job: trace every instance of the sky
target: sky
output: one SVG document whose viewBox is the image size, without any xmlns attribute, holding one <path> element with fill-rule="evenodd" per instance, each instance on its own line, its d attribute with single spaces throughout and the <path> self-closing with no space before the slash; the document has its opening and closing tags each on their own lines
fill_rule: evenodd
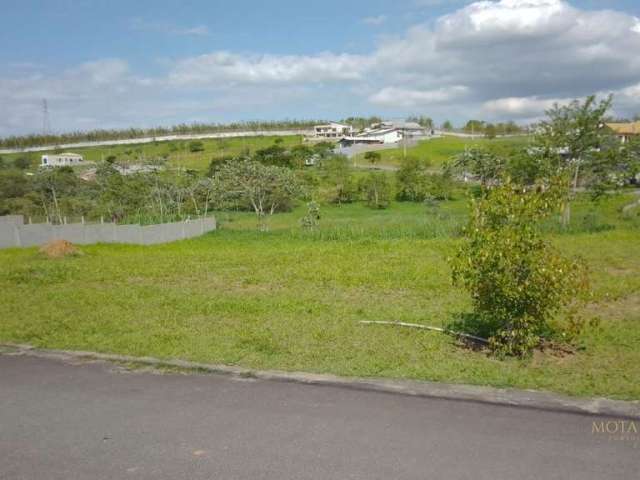
<svg viewBox="0 0 640 480">
<path fill-rule="evenodd" d="M 335 120 L 351 116 L 380 115 L 389 119 L 424 114 L 440 122 L 449 119 L 457 125 L 471 118 L 526 123 L 539 118 L 548 107 L 592 94 L 614 94 L 614 115 L 630 117 L 640 112 L 640 2 L 636 0 L 491 0 L 473 2 L 462 0 L 325 0 L 319 3 L 294 0 L 152 0 L 4 0 L 0 25 L 0 137 L 41 132 L 43 127 L 42 100 L 47 99 L 51 129 L 55 132 L 109 128 L 148 127 L 181 123 L 252 120 L 313 119 Z"/>
</svg>

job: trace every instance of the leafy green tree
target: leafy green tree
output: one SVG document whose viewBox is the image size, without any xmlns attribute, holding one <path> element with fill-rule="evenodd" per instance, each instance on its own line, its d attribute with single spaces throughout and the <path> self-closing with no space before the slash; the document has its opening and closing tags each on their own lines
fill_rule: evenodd
<svg viewBox="0 0 640 480">
<path fill-rule="evenodd" d="M 369 151 L 364 154 L 364 159 L 370 163 L 370 164 L 374 165 L 380 161 L 381 159 L 381 155 L 379 152 L 375 151 Z"/>
<path fill-rule="evenodd" d="M 326 141 L 322 141 L 313 145 L 313 150 L 315 154 L 319 155 L 321 161 L 334 155 L 335 144 Z"/>
<path fill-rule="evenodd" d="M 486 125 L 487 124 L 483 121 L 479 120 L 469 120 L 463 129 L 466 133 L 480 134 L 484 132 Z"/>
<path fill-rule="evenodd" d="M 551 244 L 544 240 L 539 229 L 540 222 L 558 209 L 563 199 L 564 190 L 555 184 L 525 189 L 510 183 L 485 191 L 485 195 L 473 201 L 471 219 L 465 233 L 467 239 L 452 261 L 454 283 L 465 287 L 471 294 L 475 318 L 489 331 L 491 347 L 498 353 L 521 356 L 529 353 L 549 330 L 549 320 L 587 289 L 585 269 L 580 262 L 563 257 Z"/>
<path fill-rule="evenodd" d="M 271 165 L 266 165 L 250 160 L 242 160 L 225 164 L 215 176 L 214 181 L 218 199 L 222 205 L 248 205 L 255 213 L 261 230 L 267 230 L 266 215 L 271 216 L 277 211 L 290 209 L 294 200 L 303 193 L 296 176 L 290 169 Z"/>
<path fill-rule="evenodd" d="M 427 194 L 427 169 L 429 165 L 427 161 L 414 157 L 406 157 L 401 162 L 400 168 L 396 172 L 396 198 L 401 201 L 406 201 L 419 202 L 424 200 Z"/>
<path fill-rule="evenodd" d="M 361 179 L 359 186 L 366 204 L 371 208 L 380 209 L 385 209 L 389 207 L 392 196 L 392 186 L 386 174 L 382 173 L 376 173 L 372 172 L 367 176 Z"/>
<path fill-rule="evenodd" d="M 500 156 L 488 150 L 475 147 L 464 151 L 455 158 L 452 168 L 456 171 L 461 172 L 464 176 L 469 174 L 478 179 L 483 186 L 497 183 L 503 174 L 505 165 L 505 160 Z"/>
<path fill-rule="evenodd" d="M 285 147 L 280 143 L 274 143 L 273 145 L 257 150 L 253 156 L 253 160 L 264 165 L 269 165 L 285 167 L 293 167 L 292 157 Z"/>
<path fill-rule="evenodd" d="M 307 145 L 300 144 L 292 147 L 290 151 L 291 163 L 297 168 L 301 168 L 305 166 L 305 162 L 310 159 L 316 154 L 312 148 Z"/>
<path fill-rule="evenodd" d="M 486 138 L 489 139 L 495 139 L 498 131 L 496 126 L 495 125 L 491 123 L 487 123 L 484 129 L 484 133 Z"/>
<path fill-rule="evenodd" d="M 321 167 L 321 176 L 324 183 L 330 187 L 326 195 L 326 200 L 332 203 L 340 204 L 353 202 L 356 198 L 357 191 L 347 156 L 342 155 L 332 155 L 324 160 Z"/>
<path fill-rule="evenodd" d="M 39 170 L 34 176 L 34 189 L 39 195 L 45 215 L 52 221 L 56 221 L 61 224 L 66 213 L 63 209 L 63 198 L 73 196 L 79 184 L 79 181 L 71 167 L 58 167 L 56 168 L 48 168 Z"/>
<path fill-rule="evenodd" d="M 571 214 L 571 202 L 578 187 L 582 186 L 596 193 L 603 192 L 606 188 L 614 186 L 610 181 L 610 174 L 624 168 L 625 158 L 619 142 L 611 130 L 605 127 L 606 115 L 612 104 L 612 95 L 599 101 L 594 94 L 582 102 L 577 100 L 563 106 L 556 105 L 546 112 L 547 118 L 538 125 L 535 140 L 535 154 L 542 158 L 541 162 L 548 166 L 549 176 L 562 175 L 565 179 L 567 188 L 573 193 L 567 196 L 562 215 L 564 225 L 569 225 Z"/>
<path fill-rule="evenodd" d="M 448 120 L 446 120 L 442 125 L 442 130 L 447 131 L 451 131 L 453 130 L 453 126 L 451 122 Z"/>
</svg>

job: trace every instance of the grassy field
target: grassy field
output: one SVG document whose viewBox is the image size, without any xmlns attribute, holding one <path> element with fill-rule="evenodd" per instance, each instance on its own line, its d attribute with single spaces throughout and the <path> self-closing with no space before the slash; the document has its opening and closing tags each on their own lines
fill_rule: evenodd
<svg viewBox="0 0 640 480">
<path fill-rule="evenodd" d="M 501 149 L 501 148 L 524 145 L 529 141 L 529 137 L 513 137 L 501 139 L 490 139 L 481 138 L 471 139 L 447 136 L 419 142 L 416 146 L 407 148 L 407 155 L 429 160 L 434 168 L 436 169 L 466 148 L 477 147 Z M 381 157 L 379 164 L 394 166 L 398 166 L 404 157 L 404 148 L 396 148 L 395 149 L 379 150 Z M 364 154 L 359 154 L 356 159 L 358 164 L 362 165 L 369 164 L 364 158 Z"/>
<path fill-rule="evenodd" d="M 166 141 L 143 144 L 125 145 L 118 145 L 71 149 L 75 153 L 82 154 L 86 162 L 99 162 L 114 154 L 119 160 L 128 160 L 134 163 L 147 163 L 159 159 L 166 159 L 169 166 L 182 167 L 198 170 L 206 170 L 212 158 L 238 154 L 247 149 L 251 152 L 272 145 L 277 138 L 281 138 L 284 146 L 290 146 L 302 143 L 302 136 L 286 136 L 282 137 L 268 136 L 244 137 L 222 139 L 203 139 L 198 141 L 202 142 L 204 150 L 199 152 L 190 152 L 189 147 L 190 141 Z M 53 153 L 55 151 L 26 153 L 6 154 L 1 155 L 8 160 L 13 160 L 14 158 L 27 156 L 34 167 L 40 164 L 41 156 L 45 153 Z"/>
<path fill-rule="evenodd" d="M 157 246 L 98 245 L 82 247 L 84 255 L 57 260 L 44 259 L 35 249 L 0 250 L 0 339 L 45 347 L 80 349 L 243 365 L 248 367 L 327 372 L 345 375 L 395 377 L 550 390 L 580 396 L 605 396 L 624 399 L 640 399 L 640 260 L 638 221 L 624 221 L 618 210 L 630 197 L 611 197 L 594 210 L 584 203 L 574 210 L 575 227 L 568 233 L 549 235 L 565 253 L 584 257 L 590 266 L 594 295 L 584 315 L 601 318 L 600 326 L 579 336 L 577 353 L 564 356 L 540 351 L 528 360 L 501 360 L 459 345 L 452 337 L 434 332 L 360 325 L 358 320 L 396 320 L 434 325 L 446 325 L 455 314 L 469 310 L 469 295 L 451 285 L 447 257 L 454 251 L 466 212 L 465 199 L 460 196 L 434 213 L 417 204 L 393 204 L 389 210 L 372 211 L 359 204 L 336 207 L 323 206 L 320 229 L 306 233 L 297 225 L 304 209 L 277 215 L 270 221 L 271 232 L 257 233 L 255 219 L 247 213 L 224 213 L 219 216 L 222 228 L 201 238 Z"/>
</svg>

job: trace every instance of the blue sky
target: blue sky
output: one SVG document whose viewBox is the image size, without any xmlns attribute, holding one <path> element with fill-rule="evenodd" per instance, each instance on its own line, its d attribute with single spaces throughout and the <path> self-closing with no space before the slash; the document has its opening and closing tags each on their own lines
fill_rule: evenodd
<svg viewBox="0 0 640 480">
<path fill-rule="evenodd" d="M 58 1 L 14 1 L 4 6 L 0 34 L 0 109 L 6 113 L 0 120 L 0 136 L 38 131 L 40 123 L 39 103 L 45 96 L 49 102 L 54 130 L 163 125 L 179 122 L 295 118 L 336 118 L 377 113 L 391 118 L 417 113 L 460 122 L 472 117 L 529 121 L 552 103 L 592 93 L 616 93 L 618 113 L 625 116 L 640 111 L 640 67 L 632 52 L 640 52 L 640 7 L 636 1 L 495 0 L 479 3 L 439 0 L 302 2 L 298 1 L 173 1 L 62 0 Z"/>
</svg>

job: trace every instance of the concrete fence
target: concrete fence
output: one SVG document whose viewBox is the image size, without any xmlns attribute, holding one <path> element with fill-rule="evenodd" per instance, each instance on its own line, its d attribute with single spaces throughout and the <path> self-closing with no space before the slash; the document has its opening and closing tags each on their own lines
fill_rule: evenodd
<svg viewBox="0 0 640 480">
<path fill-rule="evenodd" d="M 169 242 L 195 237 L 216 229 L 216 221 L 213 217 L 188 221 L 144 226 L 136 225 L 118 225 L 113 223 L 99 224 L 70 224 L 62 225 L 40 224 L 24 224 L 23 216 L 0 216 L 0 248 L 40 246 L 52 240 L 64 239 L 76 244 L 109 243 L 121 243 L 147 245 Z"/>
</svg>

